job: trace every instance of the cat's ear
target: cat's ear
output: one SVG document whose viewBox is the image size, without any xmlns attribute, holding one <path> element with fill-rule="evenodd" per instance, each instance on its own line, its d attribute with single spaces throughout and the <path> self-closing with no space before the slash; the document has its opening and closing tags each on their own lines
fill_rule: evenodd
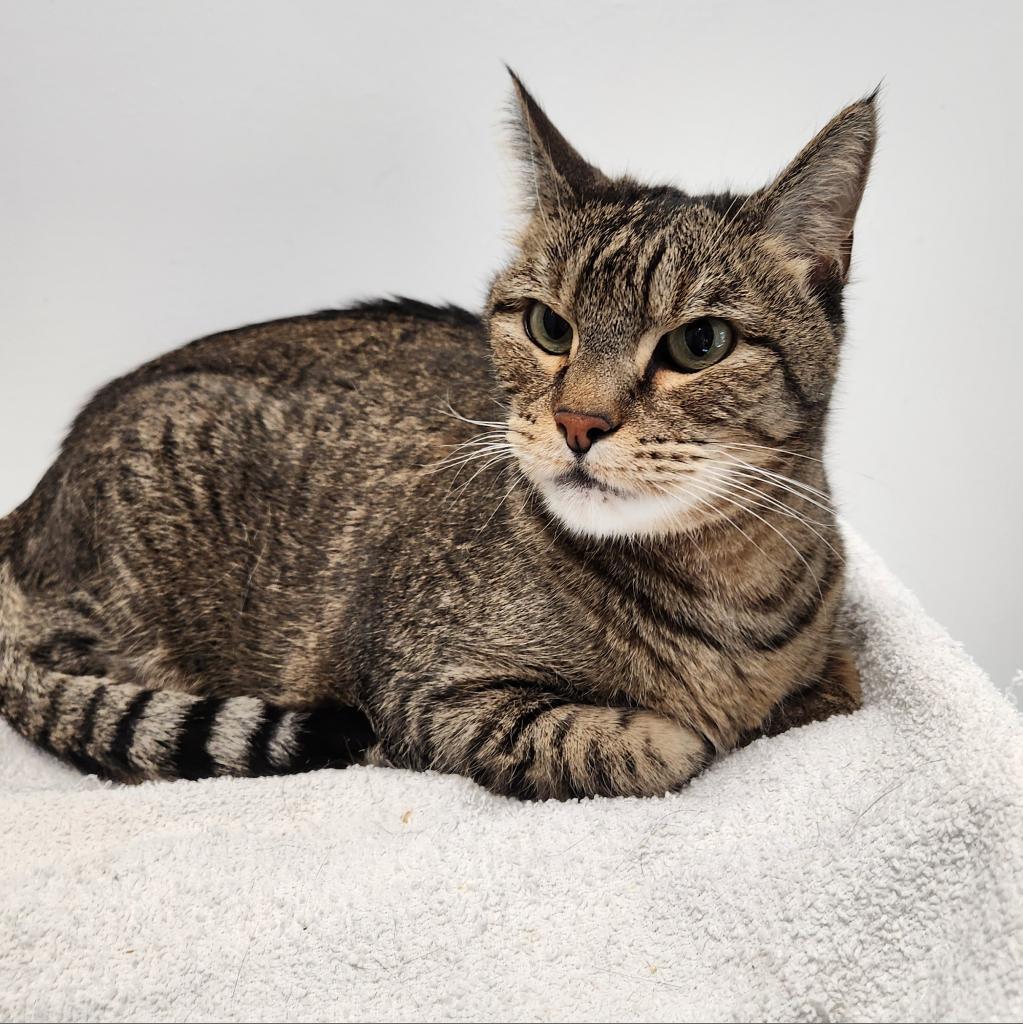
<svg viewBox="0 0 1023 1024">
<path fill-rule="evenodd" d="M 522 162 L 527 198 L 534 206 L 555 209 L 567 202 L 575 201 L 608 185 L 609 181 L 599 170 L 583 159 L 556 128 L 513 71 L 508 68 L 514 87 L 514 137 L 518 154 Z"/>
<path fill-rule="evenodd" d="M 761 195 L 762 225 L 767 235 L 781 241 L 785 249 L 794 256 L 810 261 L 813 276 L 830 276 L 837 273 L 844 281 L 848 274 L 852 245 L 854 220 L 863 194 L 877 137 L 876 91 L 872 95 L 844 109 L 812 140 Z"/>
</svg>

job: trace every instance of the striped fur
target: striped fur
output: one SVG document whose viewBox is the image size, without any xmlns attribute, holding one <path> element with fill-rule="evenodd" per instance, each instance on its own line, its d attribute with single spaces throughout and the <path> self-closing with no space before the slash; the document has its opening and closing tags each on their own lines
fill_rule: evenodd
<svg viewBox="0 0 1023 1024">
<path fill-rule="evenodd" d="M 41 667 L 19 643 L 25 600 L 6 566 L 0 569 L 0 679 L 0 710 L 30 740 L 83 771 L 130 783 L 150 779 L 197 779 L 221 775 L 250 776 L 299 772 L 327 767 L 345 767 L 361 760 L 374 737 L 365 716 L 355 709 L 328 707 L 291 712 L 255 697 L 203 697 L 172 690 L 155 690 L 91 675 L 73 675 Z"/>
<path fill-rule="evenodd" d="M 749 196 L 699 196 L 607 177 L 577 154 L 516 82 L 528 211 L 511 260 L 493 280 L 485 317 L 400 299 L 258 325 L 195 341 L 106 386 L 79 415 L 57 460 L 29 499 L 0 525 L 0 710 L 26 737 L 81 768 L 122 780 L 268 774 L 363 762 L 462 773 L 497 792 L 534 799 L 663 793 L 683 785 L 716 755 L 764 735 L 858 707 L 860 686 L 839 625 L 844 560 L 821 451 L 843 335 L 842 299 L 856 213 L 875 139 L 873 98 L 842 112 L 771 185 Z M 726 360 L 694 373 L 678 373 L 662 356 L 666 332 L 708 315 L 733 324 L 738 341 Z M 574 329 L 571 351 L 552 355 L 531 341 L 523 317 L 536 300 L 548 305 Z M 561 409 L 611 426 L 587 451 L 569 449 L 553 417 Z"/>
</svg>

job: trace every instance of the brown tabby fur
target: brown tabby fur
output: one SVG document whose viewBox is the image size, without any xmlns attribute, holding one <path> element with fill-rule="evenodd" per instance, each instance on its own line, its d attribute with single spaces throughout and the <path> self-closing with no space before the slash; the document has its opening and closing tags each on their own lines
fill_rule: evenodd
<svg viewBox="0 0 1023 1024">
<path fill-rule="evenodd" d="M 248 327 L 196 341 L 103 388 L 77 419 L 61 453 L 32 496 L 0 526 L 0 708 L 21 733 L 83 768 L 123 780 L 280 772 L 363 761 L 465 774 L 497 792 L 532 798 L 661 793 L 684 784 L 716 755 L 759 736 L 858 707 L 857 674 L 836 622 L 843 584 L 842 549 L 820 457 L 842 334 L 841 293 L 875 135 L 873 97 L 843 110 L 769 187 L 748 197 L 700 197 L 606 177 L 576 154 L 516 80 L 529 213 L 514 257 L 493 283 L 485 319 L 451 308 L 387 302 Z M 658 338 L 680 324 L 709 314 L 730 320 L 741 336 L 731 356 L 699 373 L 678 373 L 658 358 Z M 549 356 L 527 338 L 522 315 L 538 299 L 572 323 L 576 341 L 568 356 Z M 604 417 L 617 427 L 581 457 L 569 450 L 552 417 L 565 408 Z"/>
</svg>

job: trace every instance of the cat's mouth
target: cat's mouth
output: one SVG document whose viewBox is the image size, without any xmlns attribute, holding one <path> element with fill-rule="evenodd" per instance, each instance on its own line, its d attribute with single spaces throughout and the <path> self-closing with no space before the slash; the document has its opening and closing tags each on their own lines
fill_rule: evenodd
<svg viewBox="0 0 1023 1024">
<path fill-rule="evenodd" d="M 571 469 L 555 478 L 555 482 L 560 486 L 585 491 L 594 490 L 602 493 L 620 495 L 624 494 L 621 490 L 599 480 L 586 470 L 582 465 L 577 463 Z"/>
<path fill-rule="evenodd" d="M 687 527 L 692 521 L 693 509 L 699 500 L 681 493 L 650 493 L 604 482 L 580 459 L 576 464 L 552 473 L 537 472 L 538 466 L 529 474 L 536 485 L 548 510 L 573 533 L 596 538 L 629 537 L 666 535 Z"/>
</svg>

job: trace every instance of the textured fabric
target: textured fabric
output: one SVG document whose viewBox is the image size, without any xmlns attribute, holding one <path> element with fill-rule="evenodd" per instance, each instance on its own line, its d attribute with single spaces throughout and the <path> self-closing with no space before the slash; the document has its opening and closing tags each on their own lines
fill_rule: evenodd
<svg viewBox="0 0 1023 1024">
<path fill-rule="evenodd" d="M 867 706 L 859 713 L 764 740 L 720 761 L 683 792 L 667 798 L 530 805 L 493 797 L 464 779 L 369 768 L 258 780 L 223 779 L 121 788 L 74 776 L 3 727 L 0 731 L 0 1013 L 4 1020 L 875 1020 L 1018 1020 L 1023 1012 L 1023 727 L 1014 709 L 860 541 L 850 537 L 848 617 L 860 644 Z"/>
</svg>

